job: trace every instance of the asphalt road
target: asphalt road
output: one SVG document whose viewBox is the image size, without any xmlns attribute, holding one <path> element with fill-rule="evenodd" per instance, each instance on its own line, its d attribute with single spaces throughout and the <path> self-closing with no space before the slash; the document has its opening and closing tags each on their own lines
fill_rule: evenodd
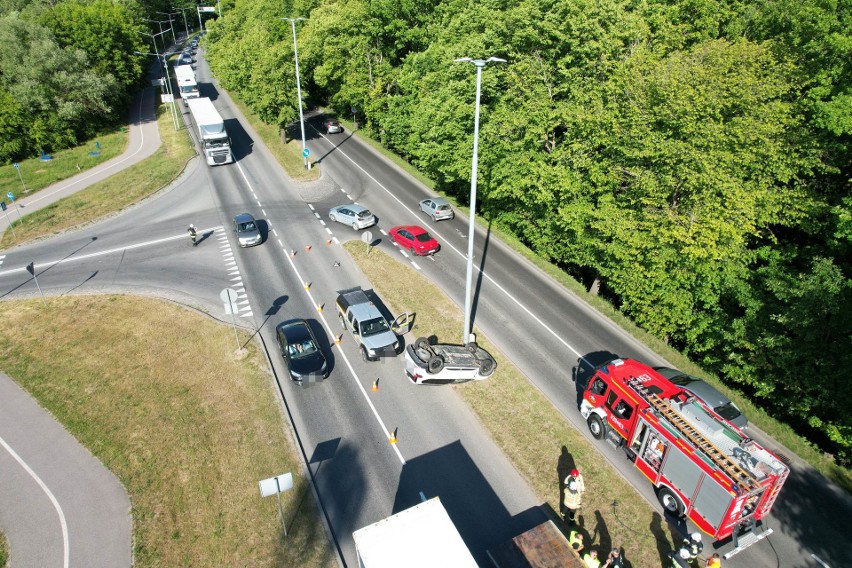
<svg viewBox="0 0 852 568">
<path fill-rule="evenodd" d="M 333 374 L 324 383 L 302 388 L 291 384 L 275 351 L 272 331 L 276 323 L 294 317 L 312 318 L 329 344 L 339 332 L 332 311 L 336 289 L 368 283 L 334 242 L 360 236 L 346 226 L 325 224 L 327 208 L 357 199 L 381 218 L 375 235 L 395 224 L 417 223 L 429 227 L 444 247 L 434 259 L 417 259 L 412 262 L 462 306 L 467 227 L 464 218 L 433 224 L 415 209 L 427 191 L 347 132 L 325 138 L 310 123 L 307 129 L 313 159 L 320 159 L 323 176 L 318 183 L 295 185 L 289 181 L 225 96 L 209 83 L 201 86 L 226 118 L 238 163 L 211 169 L 197 159 L 171 190 L 121 215 L 78 232 L 9 251 L 0 272 L 0 296 L 35 294 L 34 283 L 21 267 L 34 259 L 40 284 L 47 293 L 123 290 L 162 295 L 207 309 L 226 319 L 218 298 L 223 287 L 233 286 L 244 296 L 240 322 L 257 330 L 269 349 L 286 408 L 291 415 L 334 534 L 347 564 L 356 565 L 350 532 L 418 502 L 421 494 L 441 497 L 467 544 L 481 563 L 486 549 L 538 523 L 543 517 L 537 499 L 451 389 L 414 387 L 403 380 L 401 359 L 362 363 L 351 340 L 325 350 L 332 356 Z M 666 363 L 483 231 L 478 229 L 474 257 L 477 264 L 475 322 L 580 431 L 588 432 L 577 410 L 570 370 L 579 357 L 592 358 L 606 351 L 660 365 Z M 847 545 L 851 507 L 848 498 L 796 464 L 769 522 L 776 534 L 727 562 L 727 566 L 820 566 L 813 554 L 834 567 L 852 562 Z M 234 213 L 252 212 L 268 230 L 264 245 L 239 251 L 228 229 Z M 636 487 L 642 497 L 657 505 L 651 486 L 618 451 L 600 443 L 600 451 Z M 201 228 L 202 243 L 192 248 L 184 231 L 190 222 Z M 400 442 L 391 446 L 386 437 L 397 428 Z M 382 378 L 377 394 L 368 389 L 376 376 Z M 380 246 L 401 255 L 383 236 Z M 204 62 L 199 60 L 199 76 L 209 78 Z M 560 448 L 554 448 L 554 466 Z"/>
<path fill-rule="evenodd" d="M 11 565 L 17 568 L 44 568 L 78 566 L 97 568 L 112 568 L 131 565 L 131 530 L 130 501 L 120 481 L 83 447 L 34 400 L 5 375 L 0 373 L 0 493 L 0 523 L 10 543 Z"/>
</svg>

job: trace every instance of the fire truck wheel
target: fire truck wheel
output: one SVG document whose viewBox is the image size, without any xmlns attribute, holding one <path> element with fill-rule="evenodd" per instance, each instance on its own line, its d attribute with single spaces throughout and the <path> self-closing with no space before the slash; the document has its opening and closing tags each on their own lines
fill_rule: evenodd
<svg viewBox="0 0 852 568">
<path fill-rule="evenodd" d="M 657 492 L 658 500 L 667 512 L 678 517 L 682 517 L 684 513 L 684 506 L 681 501 L 673 491 L 666 487 L 660 487 Z"/>
<path fill-rule="evenodd" d="M 591 433 L 594 438 L 599 440 L 603 438 L 605 433 L 605 427 L 602 420 L 598 415 L 593 413 L 589 416 L 588 421 L 588 425 Z"/>
</svg>

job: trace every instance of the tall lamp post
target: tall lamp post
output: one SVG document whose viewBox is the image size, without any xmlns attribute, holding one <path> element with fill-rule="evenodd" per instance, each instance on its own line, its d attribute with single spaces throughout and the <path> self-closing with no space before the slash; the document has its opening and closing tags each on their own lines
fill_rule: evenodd
<svg viewBox="0 0 852 568">
<path fill-rule="evenodd" d="M 189 8 L 178 8 L 172 7 L 173 10 L 180 11 L 183 17 L 185 24 L 185 29 L 187 37 L 187 39 L 189 35 L 189 31 L 188 24 L 186 16 L 185 11 L 191 9 Z"/>
<path fill-rule="evenodd" d="M 177 111 L 175 107 L 175 99 L 172 91 L 169 71 L 168 70 L 168 66 L 165 55 L 161 55 L 158 53 L 151 53 L 135 51 L 135 54 L 140 55 L 156 56 L 159 65 L 161 62 L 166 71 L 166 84 L 165 82 L 166 91 L 169 95 L 171 99 L 171 114 L 176 132 L 179 128 L 177 116 Z"/>
<path fill-rule="evenodd" d="M 171 17 L 177 13 L 178 12 L 168 13 L 160 12 L 156 12 L 156 13 L 164 15 L 165 15 L 170 19 L 168 19 L 173 37 L 173 41 L 175 45 L 177 44 L 176 37 L 174 31 L 173 18 Z"/>
<path fill-rule="evenodd" d="M 471 183 L 468 246 L 465 297 L 463 340 L 463 344 L 467 344 L 470 340 L 472 330 L 471 319 L 471 289 L 472 285 L 475 213 L 477 186 L 478 146 L 480 105 L 481 82 L 482 68 L 490 62 L 505 63 L 506 60 L 494 57 L 490 57 L 484 60 L 480 59 L 475 60 L 467 57 L 454 60 L 458 62 L 471 62 L 477 67 L 476 84 L 476 93 L 475 116 Z"/>
<path fill-rule="evenodd" d="M 306 169 L 310 169 L 308 158 L 306 152 L 306 143 L 301 91 L 298 58 L 297 43 L 296 39 L 295 22 L 306 20 L 306 18 L 300 17 L 296 18 L 281 18 L 290 21 L 292 28 L 294 47 L 295 66 L 297 86 L 297 94 L 299 105 L 300 124 L 302 141 L 302 154 L 304 157 Z"/>
</svg>

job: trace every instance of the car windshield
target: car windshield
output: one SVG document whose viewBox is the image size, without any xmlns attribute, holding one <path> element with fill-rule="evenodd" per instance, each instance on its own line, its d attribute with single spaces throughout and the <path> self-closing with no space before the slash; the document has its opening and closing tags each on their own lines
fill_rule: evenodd
<svg viewBox="0 0 852 568">
<path fill-rule="evenodd" d="M 246 223 L 241 223 L 238 230 L 241 232 L 252 231 L 256 229 L 255 223 L 253 222 L 244 222 Z"/>
<path fill-rule="evenodd" d="M 728 421 L 732 421 L 740 417 L 741 413 L 737 407 L 733 403 L 729 402 L 728 403 L 715 407 L 714 411 Z"/>
<path fill-rule="evenodd" d="M 389 330 L 389 324 L 382 318 L 377 318 L 375 319 L 361 322 L 361 333 L 362 337 L 365 337 L 381 333 Z"/>
<path fill-rule="evenodd" d="M 427 233 L 423 233 L 416 236 L 416 240 L 422 243 L 425 243 L 431 241 L 432 239 L 428 232 Z"/>
<path fill-rule="evenodd" d="M 296 359 L 302 358 L 314 353 L 318 350 L 316 346 L 311 340 L 304 340 L 302 342 L 288 345 L 288 350 L 291 358 Z"/>
</svg>

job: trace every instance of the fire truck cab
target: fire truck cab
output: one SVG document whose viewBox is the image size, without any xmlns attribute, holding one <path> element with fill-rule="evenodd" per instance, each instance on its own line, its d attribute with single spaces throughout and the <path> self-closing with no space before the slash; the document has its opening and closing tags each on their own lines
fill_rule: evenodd
<svg viewBox="0 0 852 568">
<path fill-rule="evenodd" d="M 671 514 L 688 518 L 700 529 L 719 541 L 734 536 L 736 548 L 724 556 L 729 557 L 772 533 L 770 528 L 759 534 L 754 530 L 758 521 L 768 514 L 789 472 L 788 468 L 776 457 L 750 439 L 734 426 L 721 419 L 700 401 L 643 363 L 628 359 L 614 359 L 600 366 L 586 385 L 580 410 L 595 438 L 608 440 L 625 451 L 633 463 L 654 485 L 661 504 Z"/>
</svg>

